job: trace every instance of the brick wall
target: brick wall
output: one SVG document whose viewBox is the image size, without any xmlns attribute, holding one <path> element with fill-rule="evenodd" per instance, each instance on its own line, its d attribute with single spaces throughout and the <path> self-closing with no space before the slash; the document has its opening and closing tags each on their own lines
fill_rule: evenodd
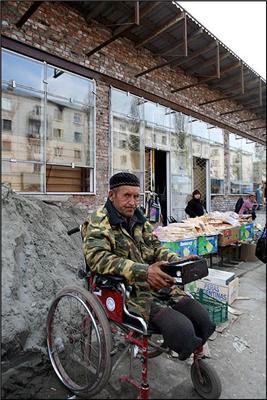
<svg viewBox="0 0 267 400">
<path fill-rule="evenodd" d="M 188 107 L 195 111 L 212 116 L 215 120 L 220 121 L 220 112 L 233 109 L 236 105 L 233 101 L 227 100 L 201 107 L 197 106 L 199 102 L 211 99 L 221 93 L 204 86 L 191 88 L 179 93 L 171 93 L 171 89 L 194 82 L 195 78 L 185 74 L 181 69 L 178 71 L 166 66 L 140 78 L 135 78 L 134 75 L 143 70 L 152 67 L 160 62 L 159 58 L 154 56 L 144 48 L 136 49 L 133 42 L 125 38 L 120 38 L 88 58 L 85 53 L 104 41 L 110 38 L 111 33 L 108 28 L 101 26 L 93 21 L 89 25 L 85 22 L 84 18 L 71 8 L 58 2 L 44 2 L 30 19 L 19 30 L 15 25 L 20 18 L 33 2 L 26 1 L 6 1 L 1 3 L 2 13 L 2 34 L 28 45 L 110 76 L 130 84 L 183 106 Z M 106 194 L 109 169 L 109 86 L 100 80 L 96 80 L 96 110 L 97 114 L 96 135 L 96 180 L 97 184 L 96 196 L 74 196 L 72 201 L 89 203 L 87 205 L 98 205 Z M 241 118 L 246 119 L 253 118 L 254 114 L 246 111 L 238 114 L 231 114 L 224 116 L 224 121 L 228 120 L 233 125 Z M 229 189 L 229 172 L 226 165 L 225 169 L 227 192 Z M 257 131 L 254 135 L 260 137 L 261 132 Z M 226 160 L 229 155 L 226 151 Z M 252 122 L 249 127 L 254 127 Z"/>
</svg>

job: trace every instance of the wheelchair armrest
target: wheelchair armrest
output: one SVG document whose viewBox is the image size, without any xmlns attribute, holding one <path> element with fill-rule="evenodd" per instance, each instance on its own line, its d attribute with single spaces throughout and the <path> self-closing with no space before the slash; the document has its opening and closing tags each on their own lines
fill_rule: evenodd
<svg viewBox="0 0 267 400">
<path fill-rule="evenodd" d="M 126 279 L 122 276 L 118 275 L 102 274 L 96 274 L 96 284 L 103 288 L 114 288 L 120 283 L 124 283 L 127 288 L 128 289 L 129 289 L 129 285 L 127 283 Z"/>
</svg>

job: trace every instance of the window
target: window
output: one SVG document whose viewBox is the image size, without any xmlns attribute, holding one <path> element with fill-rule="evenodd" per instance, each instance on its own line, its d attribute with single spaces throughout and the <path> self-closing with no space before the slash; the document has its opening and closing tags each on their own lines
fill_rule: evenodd
<svg viewBox="0 0 267 400">
<path fill-rule="evenodd" d="M 34 113 L 36 116 L 40 116 L 41 114 L 41 106 L 39 105 L 35 105 L 34 109 Z"/>
<path fill-rule="evenodd" d="M 40 135 L 41 121 L 39 120 L 29 120 L 29 136 L 34 137 L 36 137 Z"/>
<path fill-rule="evenodd" d="M 7 140 L 3 140 L 2 143 L 2 150 L 5 151 L 11 151 L 12 145 L 11 146 L 11 141 Z"/>
<path fill-rule="evenodd" d="M 229 134 L 230 156 L 230 171 L 231 193 L 236 194 L 242 194 L 247 193 L 253 190 L 253 163 L 254 151 L 252 147 L 246 143 L 246 139 L 234 134 Z"/>
<path fill-rule="evenodd" d="M 58 109 L 60 108 L 55 108 L 54 111 L 54 119 L 60 121 L 62 121 L 63 114 L 62 110 Z"/>
<path fill-rule="evenodd" d="M 54 150 L 54 155 L 57 157 L 62 157 L 63 153 L 63 147 L 55 147 Z"/>
<path fill-rule="evenodd" d="M 82 123 L 81 121 L 82 119 L 81 114 L 77 113 L 74 113 L 73 122 L 77 124 L 81 124 Z"/>
<path fill-rule="evenodd" d="M 80 162 L 81 158 L 81 151 L 76 149 L 74 151 L 74 156 L 75 160 L 79 160 Z"/>
<path fill-rule="evenodd" d="M 2 123 L 3 130 L 11 131 L 12 129 L 12 121 L 8 119 L 4 119 L 3 118 Z"/>
<path fill-rule="evenodd" d="M 12 100 L 10 98 L 4 97 L 2 99 L 2 106 L 3 110 L 10 111 L 12 110 Z"/>
<path fill-rule="evenodd" d="M 39 192 L 43 193 L 52 192 L 92 192 L 94 188 L 95 144 L 95 86 L 93 81 L 73 73 L 56 68 L 46 62 L 37 61 L 31 58 L 20 55 L 12 51 L 2 50 L 2 128 L 3 132 L 2 153 L 2 162 L 4 167 L 2 181 L 10 184 L 13 190 L 29 192 Z M 77 149 L 73 149 L 73 142 L 80 144 Z M 17 159 L 17 163 L 11 163 L 10 158 Z M 46 77 L 47 84 L 43 85 L 44 77 Z M 8 111 L 12 111 L 12 118 L 9 117 Z M 79 168 L 74 165 L 79 161 Z M 78 125 L 73 130 L 74 123 Z M 75 178 L 76 183 L 72 184 Z"/>
<path fill-rule="evenodd" d="M 62 129 L 54 128 L 53 129 L 53 137 L 56 139 L 62 139 L 63 137 L 63 131 Z"/>
<path fill-rule="evenodd" d="M 81 143 L 82 139 L 82 133 L 80 132 L 74 132 L 74 142 L 79 143 Z"/>
</svg>

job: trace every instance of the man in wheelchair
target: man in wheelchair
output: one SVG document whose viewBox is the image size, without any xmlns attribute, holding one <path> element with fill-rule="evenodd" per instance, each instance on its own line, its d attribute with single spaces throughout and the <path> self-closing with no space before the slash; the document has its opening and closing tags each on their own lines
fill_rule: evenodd
<svg viewBox="0 0 267 400">
<path fill-rule="evenodd" d="M 198 302 L 186 294 L 176 283 L 176 279 L 163 271 L 165 265 L 171 262 L 181 261 L 177 254 L 162 246 L 159 241 L 152 233 L 152 227 L 138 208 L 139 203 L 140 185 L 139 179 L 133 174 L 126 172 L 121 172 L 112 176 L 110 180 L 110 188 L 106 203 L 88 217 L 82 227 L 83 249 L 87 264 L 93 274 L 104 274 L 122 276 L 132 288 L 127 304 L 129 311 L 141 316 L 147 321 L 148 327 L 162 334 L 165 345 L 180 355 L 179 360 L 185 360 L 198 348 L 204 344 L 215 329 L 215 324 L 210 320 L 207 310 Z M 188 261 L 194 257 L 187 257 Z"/>
</svg>

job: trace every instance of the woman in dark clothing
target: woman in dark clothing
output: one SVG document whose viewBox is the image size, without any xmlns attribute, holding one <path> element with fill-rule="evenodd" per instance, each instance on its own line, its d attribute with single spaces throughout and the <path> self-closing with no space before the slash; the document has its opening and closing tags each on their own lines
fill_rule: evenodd
<svg viewBox="0 0 267 400">
<path fill-rule="evenodd" d="M 201 194 L 199 190 L 194 190 L 192 194 L 192 198 L 188 203 L 185 209 L 186 214 L 188 214 L 190 218 L 192 218 L 204 215 L 205 211 L 205 210 L 200 199 L 201 198 Z"/>
</svg>

